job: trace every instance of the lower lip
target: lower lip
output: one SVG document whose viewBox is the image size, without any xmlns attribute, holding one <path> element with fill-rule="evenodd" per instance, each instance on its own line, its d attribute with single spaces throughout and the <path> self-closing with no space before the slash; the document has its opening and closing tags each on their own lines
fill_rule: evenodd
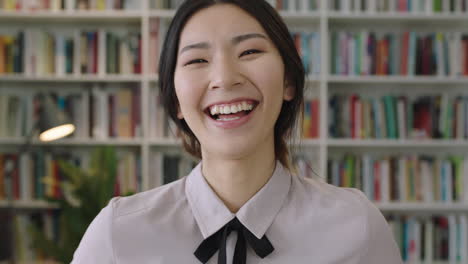
<svg viewBox="0 0 468 264">
<path fill-rule="evenodd" d="M 238 119 L 227 121 L 222 121 L 214 120 L 213 118 L 209 117 L 208 118 L 212 121 L 214 122 L 215 126 L 225 129 L 231 129 L 236 128 L 241 126 L 250 120 L 258 105 L 247 115 L 243 116 Z"/>
</svg>

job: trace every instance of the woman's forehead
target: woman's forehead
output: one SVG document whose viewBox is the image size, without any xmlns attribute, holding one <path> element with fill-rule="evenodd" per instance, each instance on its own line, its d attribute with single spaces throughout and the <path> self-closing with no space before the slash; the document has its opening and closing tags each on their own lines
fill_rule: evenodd
<svg viewBox="0 0 468 264">
<path fill-rule="evenodd" d="M 217 4 L 201 10 L 194 14 L 187 22 L 181 33 L 180 40 L 180 45 L 189 44 L 193 42 L 208 41 L 214 38 L 227 39 L 231 39 L 238 35 L 254 33 L 259 33 L 267 36 L 266 32 L 257 20 L 248 13 L 240 8 L 232 4 Z"/>
</svg>

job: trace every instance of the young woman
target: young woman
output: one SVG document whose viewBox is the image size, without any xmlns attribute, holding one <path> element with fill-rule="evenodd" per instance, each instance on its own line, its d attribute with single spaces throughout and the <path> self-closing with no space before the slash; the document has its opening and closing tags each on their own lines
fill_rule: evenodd
<svg viewBox="0 0 468 264">
<path fill-rule="evenodd" d="M 304 69 L 287 28 L 275 10 L 264 0 L 187 0 L 179 8 L 169 28 L 162 52 L 159 73 L 164 106 L 181 131 L 185 149 L 202 161 L 189 175 L 175 182 L 129 197 L 112 199 L 91 224 L 75 253 L 73 264 L 105 263 L 246 263 L 389 264 L 401 263 L 399 252 L 388 225 L 379 210 L 358 190 L 337 187 L 292 173 L 287 144 L 303 103 Z"/>
</svg>

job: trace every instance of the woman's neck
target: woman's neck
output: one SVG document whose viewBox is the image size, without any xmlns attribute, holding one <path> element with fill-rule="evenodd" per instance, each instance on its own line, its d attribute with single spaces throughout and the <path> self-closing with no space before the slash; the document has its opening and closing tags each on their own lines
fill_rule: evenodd
<svg viewBox="0 0 468 264">
<path fill-rule="evenodd" d="M 211 158 L 209 154 L 203 157 L 202 170 L 203 175 L 211 187 L 232 213 L 235 213 L 251 198 L 266 184 L 272 175 L 276 164 L 273 144 L 263 144 L 267 146 L 259 147 L 256 152 L 249 156 L 238 159 L 231 159 Z"/>
</svg>

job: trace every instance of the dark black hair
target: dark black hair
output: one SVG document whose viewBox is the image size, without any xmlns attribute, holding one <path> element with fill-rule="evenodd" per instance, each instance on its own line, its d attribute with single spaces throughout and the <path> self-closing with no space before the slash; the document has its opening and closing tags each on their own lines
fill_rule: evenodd
<svg viewBox="0 0 468 264">
<path fill-rule="evenodd" d="M 185 0 L 178 9 L 169 27 L 160 56 L 159 69 L 159 80 L 162 103 L 167 113 L 177 126 L 185 149 L 197 158 L 201 159 L 201 152 L 200 143 L 185 121 L 177 118 L 179 104 L 177 98 L 174 85 L 174 76 L 181 33 L 186 23 L 196 12 L 217 4 L 231 4 L 240 8 L 255 18 L 264 29 L 281 55 L 285 68 L 285 82 L 295 88 L 294 98 L 290 101 L 284 101 L 274 129 L 275 156 L 285 167 L 290 168 L 287 142 L 291 137 L 297 122 L 302 113 L 305 76 L 303 64 L 287 27 L 278 13 L 270 4 L 263 0 Z"/>
</svg>

